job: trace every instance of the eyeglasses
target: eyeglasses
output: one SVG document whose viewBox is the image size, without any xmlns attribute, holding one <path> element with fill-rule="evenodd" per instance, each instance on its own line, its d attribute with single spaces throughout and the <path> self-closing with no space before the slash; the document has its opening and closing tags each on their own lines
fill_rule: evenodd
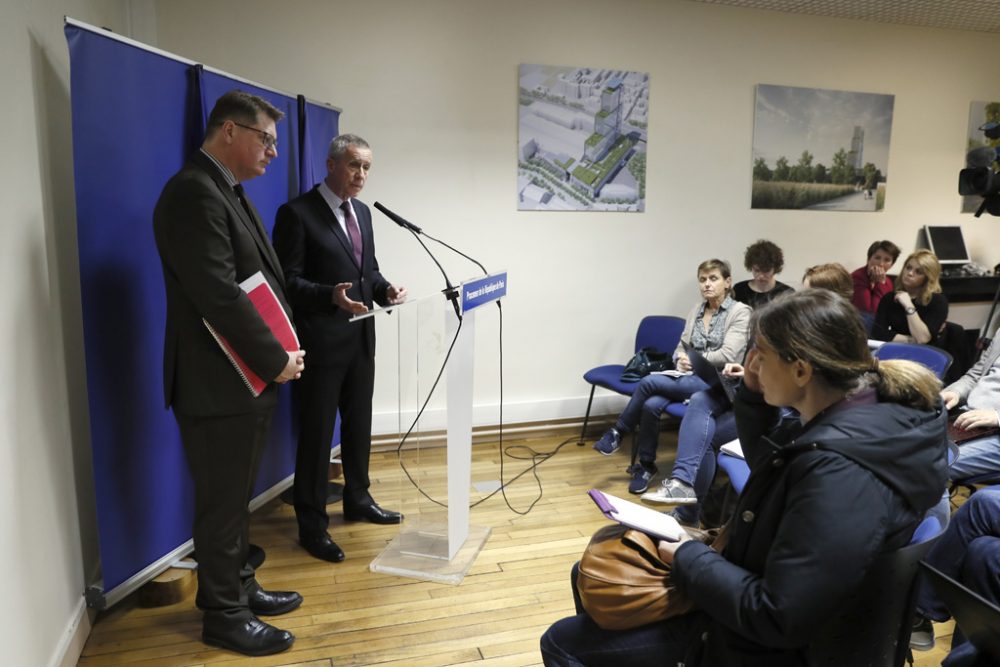
<svg viewBox="0 0 1000 667">
<path fill-rule="evenodd" d="M 277 144 L 277 138 L 265 131 L 233 121 L 235 125 L 258 133 L 259 134 L 263 145 L 266 150 L 276 148 Z"/>
</svg>

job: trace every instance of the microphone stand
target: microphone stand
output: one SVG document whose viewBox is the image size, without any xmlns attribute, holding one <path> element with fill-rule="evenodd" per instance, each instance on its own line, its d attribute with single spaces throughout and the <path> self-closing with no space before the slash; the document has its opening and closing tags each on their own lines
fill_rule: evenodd
<svg viewBox="0 0 1000 667">
<path fill-rule="evenodd" d="M 439 262 L 420 237 L 423 232 L 416 228 L 404 226 L 413 236 L 422 247 L 438 268 L 443 275 L 446 285 L 446 289 L 442 291 L 446 298 L 451 302 L 458 320 L 461 321 L 462 317 L 458 300 L 458 290 L 454 287 L 445 271 Z"/>
<path fill-rule="evenodd" d="M 480 268 L 485 275 L 489 275 L 488 271 L 485 268 L 480 262 L 460 251 L 448 244 L 432 236 L 421 230 L 420 229 L 420 234 L 452 251 L 453 252 L 466 259 Z"/>
<path fill-rule="evenodd" d="M 443 292 L 447 299 L 451 301 L 460 322 L 462 318 L 458 301 L 458 291 L 452 284 L 442 266 L 420 237 L 422 235 L 441 245 L 475 264 L 483 271 L 484 275 L 490 275 L 481 263 L 446 243 L 426 233 L 418 226 L 408 221 L 376 201 L 373 206 L 397 224 L 410 232 L 431 258 L 443 275 L 446 283 L 446 288 Z M 498 308 L 501 302 L 497 301 Z"/>
</svg>

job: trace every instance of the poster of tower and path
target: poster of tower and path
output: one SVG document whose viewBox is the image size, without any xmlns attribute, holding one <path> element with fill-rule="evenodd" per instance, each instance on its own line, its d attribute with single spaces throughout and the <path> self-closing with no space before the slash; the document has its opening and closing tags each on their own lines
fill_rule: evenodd
<svg viewBox="0 0 1000 667">
<path fill-rule="evenodd" d="M 751 209 L 797 209 L 823 211 L 880 211 L 884 209 L 888 179 L 888 162 L 894 103 L 894 95 L 799 87 L 759 84 L 757 88 L 754 120 Z"/>
<path fill-rule="evenodd" d="M 609 211 L 640 212 L 644 210 L 649 87 L 649 73 L 582 67 L 566 67 L 526 64 L 519 67 L 519 126 L 517 200 L 519 210 Z"/>
</svg>

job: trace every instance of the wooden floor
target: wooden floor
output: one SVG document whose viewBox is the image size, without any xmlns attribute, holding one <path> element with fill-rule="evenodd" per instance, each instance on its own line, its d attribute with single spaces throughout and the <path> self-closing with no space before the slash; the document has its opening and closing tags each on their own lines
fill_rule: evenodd
<svg viewBox="0 0 1000 667">
<path fill-rule="evenodd" d="M 343 522 L 338 506 L 331 506 L 331 534 L 347 553 L 347 561 L 335 565 L 312 559 L 297 544 L 293 510 L 277 501 L 254 513 L 250 539 L 266 549 L 267 559 L 257 576 L 266 589 L 300 591 L 306 600 L 297 611 L 268 620 L 297 635 L 293 649 L 279 655 L 253 659 L 204 646 L 200 641 L 200 616 L 192 597 L 172 606 L 151 609 L 139 608 L 135 594 L 99 616 L 82 655 L 79 665 L 193 666 L 198 665 L 301 665 L 310 667 L 352 665 L 435 667 L 449 665 L 504 666 L 541 665 L 538 638 L 552 622 L 574 612 L 567 574 L 594 531 L 607 522 L 583 494 L 592 486 L 625 494 L 627 455 L 622 451 L 607 458 L 586 447 L 576 447 L 575 438 L 537 468 L 542 497 L 526 516 L 512 512 L 499 493 L 473 509 L 471 523 L 492 527 L 492 534 L 463 583 L 454 586 L 372 573 L 367 566 L 397 533 L 399 527 Z M 412 511 L 417 496 L 400 471 L 394 453 L 372 455 L 373 494 L 384 507 Z M 504 460 L 504 478 L 508 480 L 529 466 L 532 453 L 553 452 L 559 439 L 519 440 L 510 453 L 523 458 Z M 433 495 L 442 492 L 444 476 L 443 449 L 425 451 L 420 457 L 421 482 Z M 473 484 L 500 479 L 497 445 L 474 447 Z M 530 472 L 512 483 L 506 494 L 511 506 L 523 513 L 541 493 Z M 951 624 L 937 626 L 938 642 L 935 651 L 915 654 L 917 667 L 939 665 L 950 639 Z M 668 458 L 676 433 L 665 433 L 660 442 Z"/>
</svg>

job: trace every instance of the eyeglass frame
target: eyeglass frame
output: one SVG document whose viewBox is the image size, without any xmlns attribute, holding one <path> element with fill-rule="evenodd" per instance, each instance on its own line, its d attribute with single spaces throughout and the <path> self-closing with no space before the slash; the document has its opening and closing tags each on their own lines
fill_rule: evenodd
<svg viewBox="0 0 1000 667">
<path fill-rule="evenodd" d="M 278 141 L 276 137 L 263 130 L 234 121 L 231 121 L 236 125 L 242 128 L 254 131 L 260 134 L 265 150 L 276 149 Z"/>
</svg>

